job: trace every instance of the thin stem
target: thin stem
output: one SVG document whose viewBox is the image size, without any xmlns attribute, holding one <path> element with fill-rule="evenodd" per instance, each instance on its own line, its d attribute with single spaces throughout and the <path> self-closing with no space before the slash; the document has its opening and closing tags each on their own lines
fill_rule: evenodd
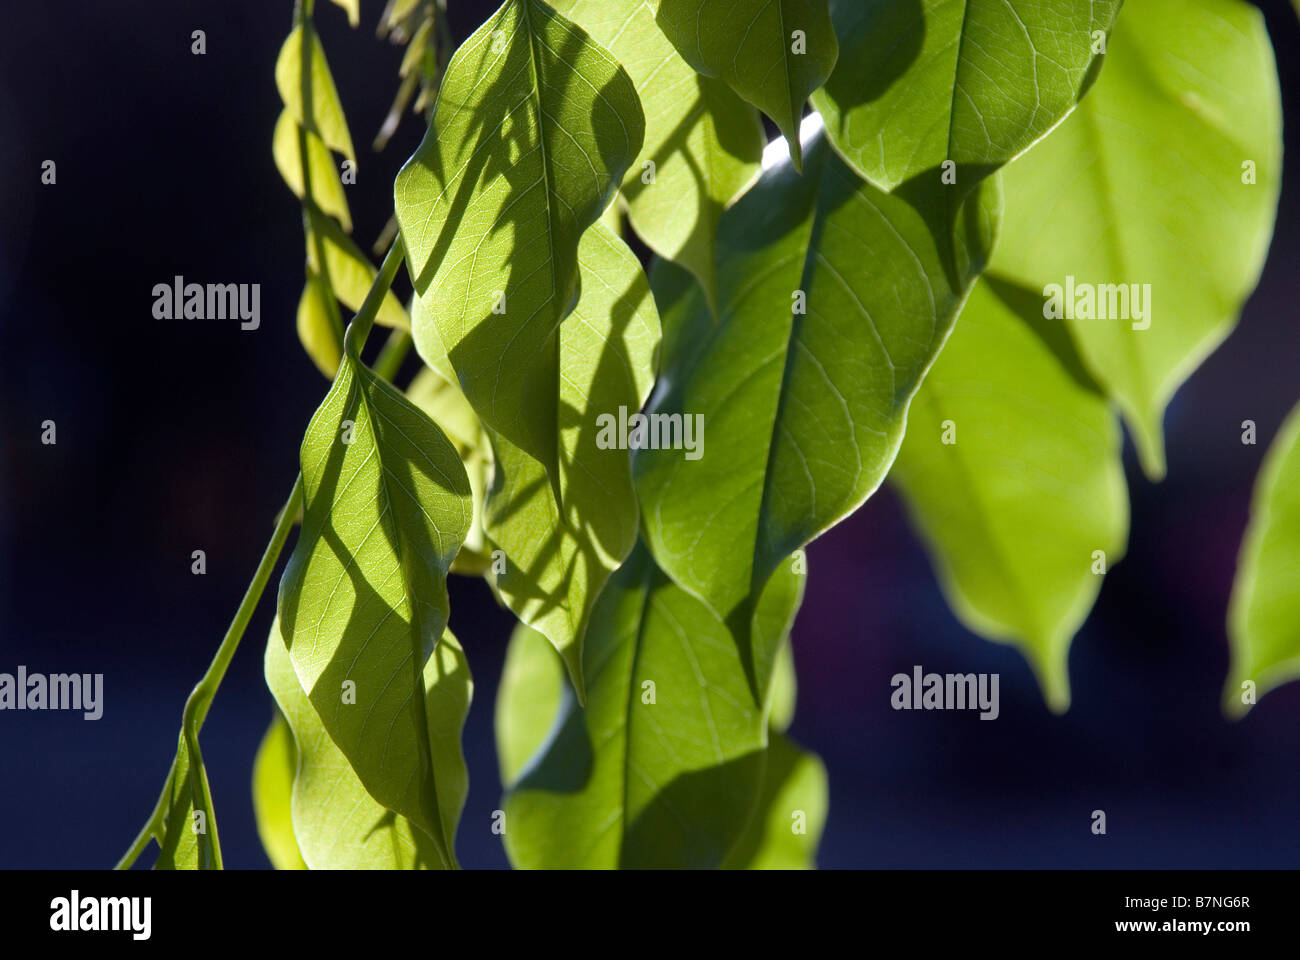
<svg viewBox="0 0 1300 960">
<path fill-rule="evenodd" d="M 280 514 L 267 548 L 230 626 L 208 670 L 190 695 L 185 708 L 185 722 L 192 722 L 196 731 L 204 723 L 210 705 L 252 616 L 293 526 L 298 501 L 302 495 L 303 483 L 300 473 Z"/>
<path fill-rule="evenodd" d="M 210 705 L 277 563 L 295 519 L 297 503 L 302 493 L 302 477 L 299 473 L 287 502 L 281 511 L 270 541 L 220 646 L 207 671 L 187 699 L 183 715 L 182 732 L 192 757 L 190 765 L 191 776 L 202 769 L 202 759 L 198 751 L 197 734 L 205 719 Z M 153 812 L 133 844 L 117 865 L 117 869 L 126 869 L 137 859 L 160 826 L 176 771 L 176 759 Z M 216 829 L 205 777 L 203 777 L 200 792 L 207 807 L 208 820 L 212 825 L 216 866 L 221 864 L 219 847 L 216 843 Z"/>
<path fill-rule="evenodd" d="M 412 345 L 411 335 L 406 330 L 394 329 L 371 367 L 382 379 L 393 382 Z"/>
<path fill-rule="evenodd" d="M 399 234 L 390 247 L 382 262 L 377 275 L 360 309 L 346 330 L 344 337 L 345 352 L 356 359 L 370 332 L 380 308 L 404 259 L 402 239 Z"/>
</svg>

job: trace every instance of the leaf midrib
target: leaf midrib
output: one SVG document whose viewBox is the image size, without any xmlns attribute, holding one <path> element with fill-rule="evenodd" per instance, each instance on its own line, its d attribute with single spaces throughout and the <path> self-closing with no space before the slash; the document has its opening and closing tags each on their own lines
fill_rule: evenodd
<svg viewBox="0 0 1300 960">
<path fill-rule="evenodd" d="M 409 604 L 411 618 L 408 624 L 408 637 L 412 658 L 418 665 L 414 672 L 418 691 L 414 690 L 410 698 L 415 716 L 417 736 L 424 741 L 428 770 L 427 780 L 432 794 L 433 807 L 429 818 L 436 831 L 432 836 L 445 866 L 450 866 L 449 859 L 452 855 L 443 827 L 433 753 L 432 740 L 429 736 L 423 679 L 423 663 L 419 663 L 419 631 L 417 626 L 418 608 L 414 598 L 405 538 L 399 531 L 394 538 L 399 569 Z M 390 423 L 389 418 L 377 412 L 376 405 L 371 396 L 367 374 L 358 360 L 348 359 L 354 366 L 353 374 L 358 386 L 358 394 L 365 405 L 375 448 L 375 456 L 380 468 L 380 487 L 383 492 L 384 506 L 397 527 L 397 517 L 390 488 L 390 475 L 394 484 L 396 475 L 384 462 L 379 422 Z M 437 532 L 436 525 L 416 496 L 397 483 L 400 489 L 415 502 Z M 393 425 L 409 443 L 414 443 L 397 425 Z M 441 639 L 440 634 L 434 648 Z"/>
</svg>

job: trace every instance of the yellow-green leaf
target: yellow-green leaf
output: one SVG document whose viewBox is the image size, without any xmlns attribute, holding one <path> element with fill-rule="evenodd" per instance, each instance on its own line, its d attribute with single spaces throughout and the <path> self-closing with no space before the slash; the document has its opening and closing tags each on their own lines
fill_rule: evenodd
<svg viewBox="0 0 1300 960">
<path fill-rule="evenodd" d="M 1236 0 L 1128 0 L 1114 31 L 1100 78 L 1072 116 L 1005 171 L 1006 215 L 991 269 L 1025 288 L 1052 295 L 1090 371 L 1119 406 L 1134 437 L 1146 474 L 1155 479 L 1164 474 L 1163 415 L 1175 390 L 1235 326 L 1240 309 L 1257 282 L 1271 238 L 1282 171 L 1281 109 L 1277 73 L 1263 17 L 1255 6 Z"/>
<path fill-rule="evenodd" d="M 284 870 L 307 869 L 294 835 L 291 810 L 292 787 L 298 764 L 298 757 L 293 735 L 282 713 L 278 709 L 255 755 L 253 774 L 253 804 L 258 833 L 268 857 L 275 869 Z"/>
<path fill-rule="evenodd" d="M 317 238 L 324 249 L 325 273 L 337 299 L 354 312 L 359 310 L 376 277 L 377 270 L 351 239 L 345 235 L 333 220 L 315 214 L 311 218 L 312 232 L 307 235 L 307 268 L 319 275 L 321 271 L 320 260 L 317 254 Z M 410 321 L 399 299 L 389 290 L 385 295 L 376 318 L 376 323 L 392 328 L 410 329 Z"/>
<path fill-rule="evenodd" d="M 318 711 L 302 689 L 276 621 L 269 636 L 264 665 L 267 682 L 286 719 L 297 751 L 296 775 L 292 778 L 292 825 L 303 860 L 314 869 L 440 869 L 447 866 L 434 840 L 407 819 L 384 807 L 370 795 L 345 754 L 330 737 Z M 454 838 L 468 788 L 468 777 L 460 738 L 473 691 L 464 654 L 454 636 L 446 630 L 423 671 L 423 699 L 437 787 L 438 812 L 443 835 Z"/>
<path fill-rule="evenodd" d="M 643 105 L 646 126 L 645 143 L 625 175 L 621 187 L 632 227 L 653 251 L 691 270 L 713 302 L 715 297 L 715 237 L 719 218 L 726 205 L 757 175 L 764 142 L 758 114 L 721 81 L 700 75 L 678 53 L 655 21 L 654 9 L 644 0 L 557 0 L 552 6 L 587 30 L 594 40 L 604 45 L 628 71 Z"/>
<path fill-rule="evenodd" d="M 306 130 L 300 130 L 307 144 L 308 170 L 313 201 L 325 213 L 338 219 L 345 233 L 350 233 L 353 227 L 342 181 L 329 151 L 318 135 Z M 288 109 L 281 112 L 273 134 L 273 155 L 278 171 L 296 196 L 304 198 L 303 166 L 299 138 L 300 128 Z"/>
<path fill-rule="evenodd" d="M 429 323 L 412 331 L 422 357 L 446 352 L 463 391 L 485 425 L 544 465 L 551 483 L 559 490 L 559 343 L 555 331 L 577 302 L 579 290 L 578 245 L 583 232 L 600 216 L 642 144 L 644 121 L 635 89 L 623 68 L 582 30 L 538 0 L 509 0 L 460 47 L 447 66 L 427 135 L 396 180 L 395 204 L 414 287 L 425 303 Z"/>
<path fill-rule="evenodd" d="M 837 61 L 838 45 L 825 0 L 656 0 L 656 22 L 685 59 L 703 76 L 720 78 L 737 93 L 772 118 L 789 143 L 795 169 L 802 167 L 799 128 L 804 106 L 810 95 L 826 81 Z"/>
<path fill-rule="evenodd" d="M 1271 445 L 1257 480 L 1249 525 L 1243 540 L 1230 604 L 1228 627 L 1232 658 L 1223 698 L 1226 712 L 1239 717 L 1262 695 L 1300 676 L 1300 405 L 1292 412 Z"/>
<path fill-rule="evenodd" d="M 328 147 L 343 154 L 355 163 L 356 157 L 340 99 L 323 49 L 310 21 L 295 26 L 285 41 L 278 56 L 275 68 L 276 83 L 282 100 L 294 120 L 308 131 L 317 135 Z"/>
<path fill-rule="evenodd" d="M 1067 658 L 1070 641 L 1090 610 L 1108 567 L 1121 559 L 1127 541 L 1128 507 L 1118 422 L 1106 400 L 1086 374 L 1058 322 L 1042 318 L 1042 297 L 985 275 L 972 292 L 945 347 L 924 380 L 910 409 L 906 436 L 890 476 L 903 493 L 915 523 L 926 540 L 942 587 L 959 619 L 981 635 L 1017 645 L 1034 667 L 1049 705 L 1060 711 L 1069 704 Z"/>
</svg>

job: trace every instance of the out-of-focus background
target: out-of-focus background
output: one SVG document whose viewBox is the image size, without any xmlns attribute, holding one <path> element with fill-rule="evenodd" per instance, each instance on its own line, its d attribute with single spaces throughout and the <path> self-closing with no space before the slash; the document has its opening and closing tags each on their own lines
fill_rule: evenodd
<svg viewBox="0 0 1300 960">
<path fill-rule="evenodd" d="M 0 671 L 104 673 L 104 718 L 90 723 L 73 713 L 0 711 L 0 867 L 110 866 L 130 843 L 155 801 L 175 748 L 183 701 L 211 658 L 251 575 L 294 477 L 299 438 L 327 385 L 299 346 L 293 325 L 304 261 L 299 206 L 274 169 L 269 139 L 280 108 L 272 67 L 293 15 L 289 0 L 42 2 L 7 3 L 0 32 Z M 819 861 L 824 866 L 1194 866 L 1300 866 L 1300 683 L 1268 695 L 1242 723 L 1225 722 L 1218 709 L 1227 662 L 1224 616 L 1255 475 L 1267 444 L 1299 394 L 1300 139 L 1300 24 L 1287 0 L 1264 0 L 1291 130 L 1281 208 L 1269 263 L 1238 329 L 1179 393 L 1168 413 L 1169 478 L 1157 486 L 1143 480 L 1128 451 L 1133 517 L 1129 554 L 1111 573 L 1069 659 L 1074 704 L 1066 716 L 1050 715 L 1021 656 L 969 634 L 951 616 L 897 498 L 887 489 L 809 549 L 808 595 L 794 631 L 801 691 L 793 736 L 827 761 L 831 810 Z M 366 0 L 357 31 L 338 8 L 320 1 L 316 18 L 359 152 L 359 181 L 348 190 L 359 242 L 367 248 L 390 214 L 392 178 L 423 132 L 412 116 L 381 155 L 367 148 L 395 93 L 401 50 L 374 38 L 382 3 Z M 261 674 L 273 583 L 216 699 L 202 737 L 228 867 L 265 867 L 248 791 L 253 755 L 273 708 Z M 501 801 L 492 735 L 492 702 L 512 621 L 480 582 L 454 578 L 452 625 L 468 653 L 478 688 L 465 736 L 472 785 L 458 846 L 466 867 L 506 866 L 490 817 Z M 941 672 L 1000 672 L 1002 716 L 891 711 L 889 677 L 916 664 Z M 261 283 L 262 329 L 246 334 L 233 321 L 155 321 L 151 288 L 179 274 L 198 282 Z M 457 43 L 492 11 L 483 0 L 450 0 Z M 1259 445 L 1241 445 L 1242 420 L 1258 422 Z M 40 423 L 57 421 L 57 446 L 40 445 Z M 1090 834 L 1092 810 L 1107 811 L 1108 835 Z M 207 575 L 190 574 L 192 550 L 207 551 Z M 57 185 L 40 184 L 41 161 L 57 162 Z M 207 55 L 190 54 L 192 30 L 206 31 Z"/>
</svg>

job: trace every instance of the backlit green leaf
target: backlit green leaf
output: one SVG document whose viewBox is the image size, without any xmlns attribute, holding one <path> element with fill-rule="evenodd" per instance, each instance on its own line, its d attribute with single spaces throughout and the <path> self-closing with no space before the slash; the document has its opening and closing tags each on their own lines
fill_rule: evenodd
<svg viewBox="0 0 1300 960">
<path fill-rule="evenodd" d="M 313 213 L 310 220 L 313 229 L 306 239 L 308 269 L 320 275 L 321 271 L 320 259 L 317 255 L 317 237 L 321 240 L 324 253 L 325 269 L 330 285 L 337 299 L 352 311 L 359 311 L 376 277 L 377 270 L 351 239 L 345 235 L 333 220 Z M 410 321 L 400 302 L 389 290 L 385 295 L 376 318 L 376 323 L 393 328 L 410 329 Z"/>
<path fill-rule="evenodd" d="M 292 742 L 297 744 L 295 774 L 292 778 L 292 825 L 303 860 L 314 869 L 386 869 L 441 868 L 447 865 L 436 843 L 422 830 L 376 801 L 367 791 L 345 755 L 329 735 L 318 712 L 301 687 L 277 622 L 270 634 L 265 661 L 266 680 L 292 730 Z M 461 745 L 461 732 L 469 708 L 472 686 L 464 654 L 454 636 L 447 630 L 423 670 L 424 701 L 441 828 L 450 845 L 454 838 L 468 788 L 468 777 Z"/>
<path fill-rule="evenodd" d="M 350 213 L 342 182 L 329 151 L 319 136 L 309 131 L 301 131 L 307 143 L 308 170 L 313 200 L 323 212 L 338 219 L 344 231 L 350 233 L 352 229 Z M 304 198 L 304 183 L 299 136 L 300 128 L 287 108 L 281 112 L 273 133 L 273 155 L 278 171 L 296 196 Z"/>
<path fill-rule="evenodd" d="M 633 83 L 609 53 L 539 0 L 509 0 L 457 51 L 447 68 L 426 138 L 396 178 L 395 203 L 414 286 L 433 322 L 412 331 L 422 357 L 446 352 L 463 390 L 484 424 L 543 464 L 558 491 L 559 344 L 555 332 L 577 301 L 579 289 L 578 246 L 582 232 L 600 216 L 642 145 L 644 121 Z"/>
<path fill-rule="evenodd" d="M 473 518 L 461 550 L 451 568 L 451 572 L 478 575 L 485 574 L 488 550 L 482 515 L 493 467 L 490 440 L 458 386 L 426 367 L 419 372 L 408 388 L 407 397 L 442 428 L 457 449 L 469 479 L 473 500 Z"/>
<path fill-rule="evenodd" d="M 529 868 L 718 867 L 743 833 L 758 798 L 767 740 L 763 708 L 753 702 L 734 636 L 705 606 L 659 573 L 644 548 L 637 549 L 611 579 L 595 607 L 584 653 L 589 701 L 584 711 L 566 686 L 555 734 L 519 777 L 506 799 L 506 847 L 515 866 Z M 762 601 L 754 631 L 782 642 L 798 601 L 798 587 L 793 576 L 782 576 Z M 516 656 L 550 656 L 534 643 Z"/>
<path fill-rule="evenodd" d="M 333 327 L 328 308 L 328 295 L 320 278 L 313 273 L 309 273 L 297 309 L 297 330 L 299 338 L 308 354 L 321 372 L 332 379 L 337 371 L 342 357 L 342 346 Z"/>
<path fill-rule="evenodd" d="M 1027 149 L 1071 111 L 1087 87 L 1090 71 L 1123 1 L 1119 0 L 831 0 L 832 18 L 842 50 L 836 69 L 814 100 L 834 146 L 861 174 L 881 189 L 890 190 L 922 174 L 939 180 L 944 161 L 953 161 L 962 191 Z"/>
<path fill-rule="evenodd" d="M 793 719 L 797 695 L 797 679 L 791 643 L 781 644 L 773 670 L 770 695 L 771 705 L 769 720 L 769 728 L 777 732 L 783 732 L 788 729 Z"/>
<path fill-rule="evenodd" d="M 1042 318 L 1042 297 L 986 277 L 976 285 L 946 346 L 925 379 L 909 411 L 907 433 L 891 476 L 904 494 L 916 524 L 927 541 L 941 583 L 955 612 L 970 628 L 990 638 L 1015 643 L 1032 663 L 1051 707 L 1064 710 L 1069 700 L 1067 657 L 1070 640 L 1089 612 L 1108 566 L 1122 558 L 1127 536 L 1128 504 L 1121 459 L 1121 438 L 1115 415 L 1081 367 L 1059 322 Z"/>
<path fill-rule="evenodd" d="M 601 223 L 585 232 L 578 251 L 582 280 L 582 299 L 559 330 L 558 416 L 552 428 L 559 441 L 559 505 L 542 464 L 503 437 L 493 436 L 496 467 L 485 513 L 487 537 L 505 553 L 504 571 L 493 571 L 496 591 L 520 619 L 546 635 L 562 655 L 578 693 L 582 696 L 582 641 L 591 607 L 610 573 L 625 558 L 637 539 L 638 515 L 628 448 L 601 444 L 615 433 L 604 425 L 639 410 L 653 385 L 653 354 L 659 338 L 659 322 L 646 278 L 632 252 Z"/>
<path fill-rule="evenodd" d="M 908 403 L 940 347 L 984 259 L 998 209 L 995 190 L 965 207 L 954 242 L 943 186 L 936 181 L 886 195 L 864 183 L 818 138 L 809 149 L 805 174 L 800 178 L 787 163 L 771 170 L 724 215 L 720 231 L 720 320 L 715 326 L 703 310 L 676 324 L 672 337 L 682 343 L 648 409 L 654 415 L 682 415 L 698 427 L 700 449 L 640 449 L 633 460 L 648 543 L 663 570 L 742 634 L 754 598 L 791 553 L 854 511 L 881 483 L 901 441 Z"/>
<path fill-rule="evenodd" d="M 1256 284 L 1271 238 L 1281 176 L 1281 118 L 1277 73 L 1261 13 L 1241 0 L 1128 0 L 1114 34 L 1100 79 L 1071 118 L 1006 171 L 1007 217 L 991 269 L 1023 287 L 1047 293 L 1053 283 L 1079 310 L 1064 320 L 1090 370 L 1123 410 L 1148 475 L 1158 479 L 1165 471 L 1162 422 L 1165 407 L 1178 386 L 1233 328 L 1243 303 Z M 1086 307 L 1095 298 L 1105 310 Z"/>
<path fill-rule="evenodd" d="M 342 107 L 325 54 L 314 29 L 309 22 L 296 25 L 285 41 L 278 56 L 275 68 L 276 84 L 282 100 L 294 120 L 308 131 L 317 135 L 328 147 L 345 155 L 355 163 L 355 153 Z"/>
<path fill-rule="evenodd" d="M 1225 709 L 1230 715 L 1241 716 L 1262 695 L 1300 676 L 1300 511 L 1300 405 L 1290 415 L 1270 447 L 1257 481 L 1249 524 L 1243 541 L 1229 610 L 1228 629 L 1232 653 L 1232 661 L 1224 694 Z M 1253 697 L 1244 700 L 1247 681 L 1253 683 Z"/>
<path fill-rule="evenodd" d="M 727 203 L 757 174 L 765 138 L 756 112 L 719 80 L 700 75 L 679 55 L 655 21 L 654 11 L 646 0 L 555 0 L 554 8 L 580 25 L 625 67 L 635 86 L 645 113 L 645 144 L 621 184 L 633 228 L 653 251 L 690 269 L 712 298 L 714 294 L 715 237 L 718 219 Z"/>
<path fill-rule="evenodd" d="M 812 93 L 826 81 L 836 63 L 838 47 L 825 0 L 656 0 L 656 19 L 664 34 L 670 39 L 685 60 L 704 76 L 720 78 L 737 93 L 772 118 L 791 145 L 795 168 L 800 168 L 801 155 L 798 132 L 804 104 Z"/>
<path fill-rule="evenodd" d="M 297 675 L 331 739 L 339 745 L 371 797 L 431 835 L 443 862 L 451 863 L 451 846 L 438 817 L 439 794 L 424 698 L 413 694 L 423 688 L 422 672 L 447 624 L 448 604 L 445 575 L 468 530 L 473 511 L 469 483 L 454 446 L 419 409 L 352 356 L 346 354 L 335 381 L 309 426 L 300 451 L 305 497 L 301 535 L 284 573 L 279 598 L 280 624 Z"/>
<path fill-rule="evenodd" d="M 824 764 L 816 755 L 800 748 L 785 736 L 774 732 L 765 754 L 763 782 L 757 808 L 744 834 L 723 865 L 727 869 L 813 869 L 824 826 L 828 807 L 828 784 Z"/>
<path fill-rule="evenodd" d="M 544 636 L 523 623 L 517 625 L 509 643 L 497 694 L 494 725 L 501 781 L 509 789 L 529 760 L 547 740 L 560 707 L 566 682 L 564 664 Z"/>
<path fill-rule="evenodd" d="M 165 799 L 160 818 L 154 825 L 153 834 L 160 848 L 154 869 L 168 870 L 217 869 L 219 865 L 219 849 L 216 831 L 215 813 L 204 799 L 209 793 L 205 769 L 201 762 L 194 762 L 191 744 L 183 728 L 178 740 L 177 755 L 165 789 Z"/>
<path fill-rule="evenodd" d="M 293 735 L 282 713 L 278 709 L 257 751 L 253 771 L 253 804 L 258 833 L 268 857 L 275 869 L 290 870 L 306 868 L 293 831 L 291 804 L 293 783 L 298 765 L 298 756 Z"/>
</svg>

